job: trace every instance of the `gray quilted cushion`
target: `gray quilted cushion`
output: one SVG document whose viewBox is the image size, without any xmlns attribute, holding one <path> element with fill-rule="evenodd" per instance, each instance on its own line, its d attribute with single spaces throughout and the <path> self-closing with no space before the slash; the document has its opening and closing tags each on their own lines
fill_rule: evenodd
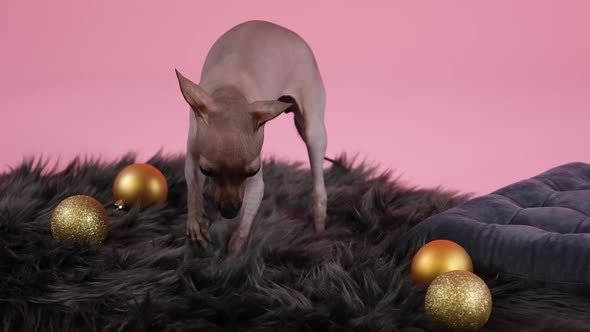
<svg viewBox="0 0 590 332">
<path fill-rule="evenodd" d="M 496 271 L 500 273 L 533 281 L 538 281 L 559 286 L 560 288 L 579 289 L 590 287 L 590 165 L 582 163 L 570 163 L 550 170 L 530 179 L 515 183 L 487 195 L 470 200 L 462 205 L 431 217 L 414 227 L 406 236 L 403 242 L 445 239 L 457 242 L 465 248 L 471 256 L 476 270 Z"/>
</svg>

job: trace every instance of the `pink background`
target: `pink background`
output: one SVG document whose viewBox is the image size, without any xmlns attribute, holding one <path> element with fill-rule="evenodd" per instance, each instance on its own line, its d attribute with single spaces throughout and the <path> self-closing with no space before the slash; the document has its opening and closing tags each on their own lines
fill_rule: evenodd
<svg viewBox="0 0 590 332">
<path fill-rule="evenodd" d="M 405 183 L 425 187 L 440 186 L 468 192 L 485 193 L 560 164 L 573 161 L 590 162 L 590 26 L 588 1 L 364 1 L 360 2 L 324 1 L 1 1 L 0 12 L 0 173 L 19 163 L 27 155 L 41 155 L 66 162 L 78 154 L 113 159 L 131 150 L 139 152 L 140 162 L 162 148 L 166 153 L 184 152 L 188 109 L 180 94 L 174 73 L 175 67 L 197 82 L 207 50 L 219 35 L 237 23 L 251 19 L 270 20 L 295 30 L 309 42 L 316 54 L 327 88 L 328 157 L 343 153 L 356 154 L 400 175 Z M 289 116 L 280 117 L 267 126 L 265 152 L 284 159 L 306 160 L 306 153 Z"/>
</svg>

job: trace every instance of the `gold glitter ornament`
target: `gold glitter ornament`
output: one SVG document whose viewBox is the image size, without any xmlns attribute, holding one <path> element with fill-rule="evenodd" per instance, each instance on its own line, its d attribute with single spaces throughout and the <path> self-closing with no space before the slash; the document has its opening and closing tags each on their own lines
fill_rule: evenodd
<svg viewBox="0 0 590 332">
<path fill-rule="evenodd" d="M 136 203 L 139 203 L 140 207 L 144 208 L 156 203 L 162 203 L 167 200 L 168 190 L 168 184 L 163 174 L 155 167 L 149 164 L 138 163 L 127 166 L 119 172 L 114 181 L 113 188 L 113 195 L 115 203 L 118 209 L 122 209 L 130 207 Z"/>
<path fill-rule="evenodd" d="M 53 237 L 58 241 L 77 242 L 83 242 L 93 245 L 102 243 L 108 234 L 109 226 L 108 216 L 102 204 L 95 199 L 85 195 L 75 195 L 67 198 L 60 202 L 55 209 L 51 217 L 51 222 L 50 226 Z"/>
<path fill-rule="evenodd" d="M 472 261 L 470 256 L 464 248 L 455 242 L 447 240 L 435 240 L 426 244 L 418 250 L 413 259 L 411 265 L 411 277 L 415 284 L 429 285 L 438 275 L 448 271 L 457 270 L 473 271 Z"/>
<path fill-rule="evenodd" d="M 429 286 L 426 294 L 425 303 L 425 309 L 429 316 L 437 323 L 446 328 L 456 331 L 476 331 L 485 325 L 491 315 L 492 307 L 492 297 L 489 289 L 484 281 L 476 275 L 468 271 L 457 270 L 444 273 L 438 276 Z"/>
</svg>

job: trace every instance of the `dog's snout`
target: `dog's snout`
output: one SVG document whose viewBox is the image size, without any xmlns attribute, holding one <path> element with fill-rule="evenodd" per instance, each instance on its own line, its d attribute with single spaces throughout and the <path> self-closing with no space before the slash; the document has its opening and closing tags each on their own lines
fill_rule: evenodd
<svg viewBox="0 0 590 332">
<path fill-rule="evenodd" d="M 241 203 L 234 202 L 228 201 L 222 201 L 217 204 L 218 208 L 218 209 L 223 217 L 227 219 L 231 219 L 235 218 L 238 214 L 240 210 L 241 206 Z"/>
</svg>

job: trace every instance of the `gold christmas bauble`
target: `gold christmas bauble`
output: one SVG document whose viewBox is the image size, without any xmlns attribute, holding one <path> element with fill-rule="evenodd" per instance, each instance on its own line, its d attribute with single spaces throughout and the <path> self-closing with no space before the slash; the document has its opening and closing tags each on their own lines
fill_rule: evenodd
<svg viewBox="0 0 590 332">
<path fill-rule="evenodd" d="M 55 209 L 51 217 L 50 229 L 53 236 L 57 241 L 78 242 L 82 242 L 94 245 L 102 243 L 108 234 L 109 226 L 108 216 L 102 204 L 95 199 L 85 195 L 75 195 L 67 198 L 60 202 Z"/>
<path fill-rule="evenodd" d="M 426 244 L 418 250 L 413 259 L 411 265 L 411 276 L 415 284 L 420 285 L 428 285 L 439 275 L 447 271 L 458 270 L 473 271 L 472 261 L 466 250 L 458 244 L 452 241 L 446 240 L 435 240 Z"/>
<path fill-rule="evenodd" d="M 113 188 L 113 194 L 115 205 L 120 209 L 130 207 L 137 203 L 142 209 L 156 203 L 162 203 L 167 200 L 168 190 L 168 184 L 163 174 L 155 167 L 151 165 L 142 163 L 136 163 L 126 167 L 119 172 L 114 181 Z"/>
<path fill-rule="evenodd" d="M 425 310 L 433 321 L 446 328 L 457 331 L 476 331 L 485 325 L 491 315 L 492 307 L 492 297 L 489 289 L 484 281 L 476 275 L 468 271 L 455 270 L 441 274 L 429 285 L 425 299 Z"/>
</svg>

